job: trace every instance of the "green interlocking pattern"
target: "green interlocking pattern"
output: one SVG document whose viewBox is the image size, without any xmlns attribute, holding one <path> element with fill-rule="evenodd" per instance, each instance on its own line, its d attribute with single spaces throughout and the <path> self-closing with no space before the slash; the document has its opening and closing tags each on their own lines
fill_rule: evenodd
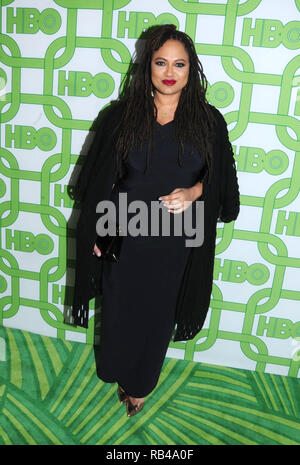
<svg viewBox="0 0 300 465">
<path fill-rule="evenodd" d="M 0 198 L 1 202 L 0 318 L 2 325 L 68 340 L 93 343 L 97 326 L 94 311 L 101 303 L 91 301 L 91 318 L 88 330 L 67 324 L 65 319 L 72 297 L 74 273 L 74 227 L 77 213 L 67 190 L 75 166 L 87 152 L 86 138 L 98 111 L 116 97 L 133 55 L 136 40 L 144 29 L 155 24 L 172 23 L 192 37 L 209 81 L 208 100 L 225 115 L 235 155 L 241 195 L 241 214 L 235 222 L 218 225 L 213 289 L 210 310 L 203 329 L 192 341 L 171 343 L 167 354 L 172 357 L 299 377 L 300 322 L 299 317 L 300 249 L 299 245 L 300 229 L 299 197 L 300 173 L 300 0 L 260 0 L 198 0 L 164 0 L 149 2 L 142 0 L 1 0 L 0 90 L 1 158 Z"/>
</svg>

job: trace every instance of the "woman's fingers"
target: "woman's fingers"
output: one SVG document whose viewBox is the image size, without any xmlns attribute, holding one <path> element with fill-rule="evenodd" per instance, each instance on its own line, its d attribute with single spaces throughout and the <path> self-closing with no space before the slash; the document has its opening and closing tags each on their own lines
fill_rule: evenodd
<svg viewBox="0 0 300 465">
<path fill-rule="evenodd" d="M 175 203 L 170 203 L 166 205 L 169 208 L 175 209 L 183 207 L 182 206 L 183 202 L 173 202 Z"/>
<path fill-rule="evenodd" d="M 173 210 L 169 209 L 168 212 L 174 214 L 179 214 L 183 212 L 184 210 L 183 209 Z"/>
<path fill-rule="evenodd" d="M 182 208 L 184 204 L 184 199 L 176 199 L 178 200 L 164 201 L 163 204 L 168 208 L 175 209 Z"/>
<path fill-rule="evenodd" d="M 93 253 L 99 257 L 101 256 L 101 252 L 99 248 L 98 248 L 96 244 L 94 246 L 94 251 Z"/>
<path fill-rule="evenodd" d="M 163 205 L 169 208 L 172 207 L 178 208 L 179 207 L 182 205 L 182 201 L 181 199 L 177 199 L 175 200 L 166 200 L 162 201 Z"/>
<path fill-rule="evenodd" d="M 176 214 L 181 213 L 187 209 L 192 203 L 192 201 L 189 201 L 185 200 L 179 203 L 166 205 L 165 206 L 167 207 L 169 212 L 174 213 Z"/>
</svg>

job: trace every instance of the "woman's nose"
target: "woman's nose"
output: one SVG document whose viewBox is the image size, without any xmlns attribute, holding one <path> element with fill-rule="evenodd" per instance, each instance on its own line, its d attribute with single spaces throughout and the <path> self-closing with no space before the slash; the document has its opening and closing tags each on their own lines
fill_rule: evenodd
<svg viewBox="0 0 300 465">
<path fill-rule="evenodd" d="M 171 64 L 167 64 L 165 71 L 166 71 L 166 75 L 168 76 L 172 76 L 173 72 L 173 69 Z"/>
</svg>

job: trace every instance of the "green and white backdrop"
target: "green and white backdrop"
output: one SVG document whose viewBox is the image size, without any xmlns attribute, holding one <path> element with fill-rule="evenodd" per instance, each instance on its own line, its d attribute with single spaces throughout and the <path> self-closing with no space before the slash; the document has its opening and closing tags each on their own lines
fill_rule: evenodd
<svg viewBox="0 0 300 465">
<path fill-rule="evenodd" d="M 74 275 L 74 226 L 78 217 L 67 190 L 75 166 L 87 152 L 90 141 L 89 130 L 100 109 L 117 97 L 119 87 L 135 50 L 135 44 L 143 29 L 155 24 L 172 23 L 192 37 L 209 82 L 208 98 L 225 116 L 234 150 L 241 195 L 241 212 L 236 222 L 218 225 L 213 288 L 210 309 L 203 329 L 192 341 L 171 343 L 167 355 L 171 357 L 233 367 L 299 377 L 300 321 L 300 214 L 299 210 L 300 162 L 300 0 L 152 0 L 2 0 L 1 17 L 0 76 L 1 170 L 0 189 L 1 206 L 0 315 L 2 325 L 57 338 L 91 344 L 94 340 L 94 312 L 95 302 L 91 301 L 91 319 L 88 330 L 66 324 L 63 317 L 68 313 Z"/>
</svg>

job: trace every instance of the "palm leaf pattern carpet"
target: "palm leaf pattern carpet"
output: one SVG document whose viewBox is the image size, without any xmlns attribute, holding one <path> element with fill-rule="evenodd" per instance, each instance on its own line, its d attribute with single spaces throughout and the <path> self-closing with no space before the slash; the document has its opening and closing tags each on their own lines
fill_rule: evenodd
<svg viewBox="0 0 300 465">
<path fill-rule="evenodd" d="M 118 402 L 117 384 L 103 383 L 96 375 L 93 346 L 81 343 L 71 342 L 30 333 L 25 331 L 0 327 L 0 340 L 2 344 L 0 363 L 0 444 L 5 445 L 207 445 L 300 445 L 300 379 L 175 359 L 166 358 L 157 388 L 147 397 L 143 412 L 131 418 L 126 417 L 126 407 Z"/>
</svg>

